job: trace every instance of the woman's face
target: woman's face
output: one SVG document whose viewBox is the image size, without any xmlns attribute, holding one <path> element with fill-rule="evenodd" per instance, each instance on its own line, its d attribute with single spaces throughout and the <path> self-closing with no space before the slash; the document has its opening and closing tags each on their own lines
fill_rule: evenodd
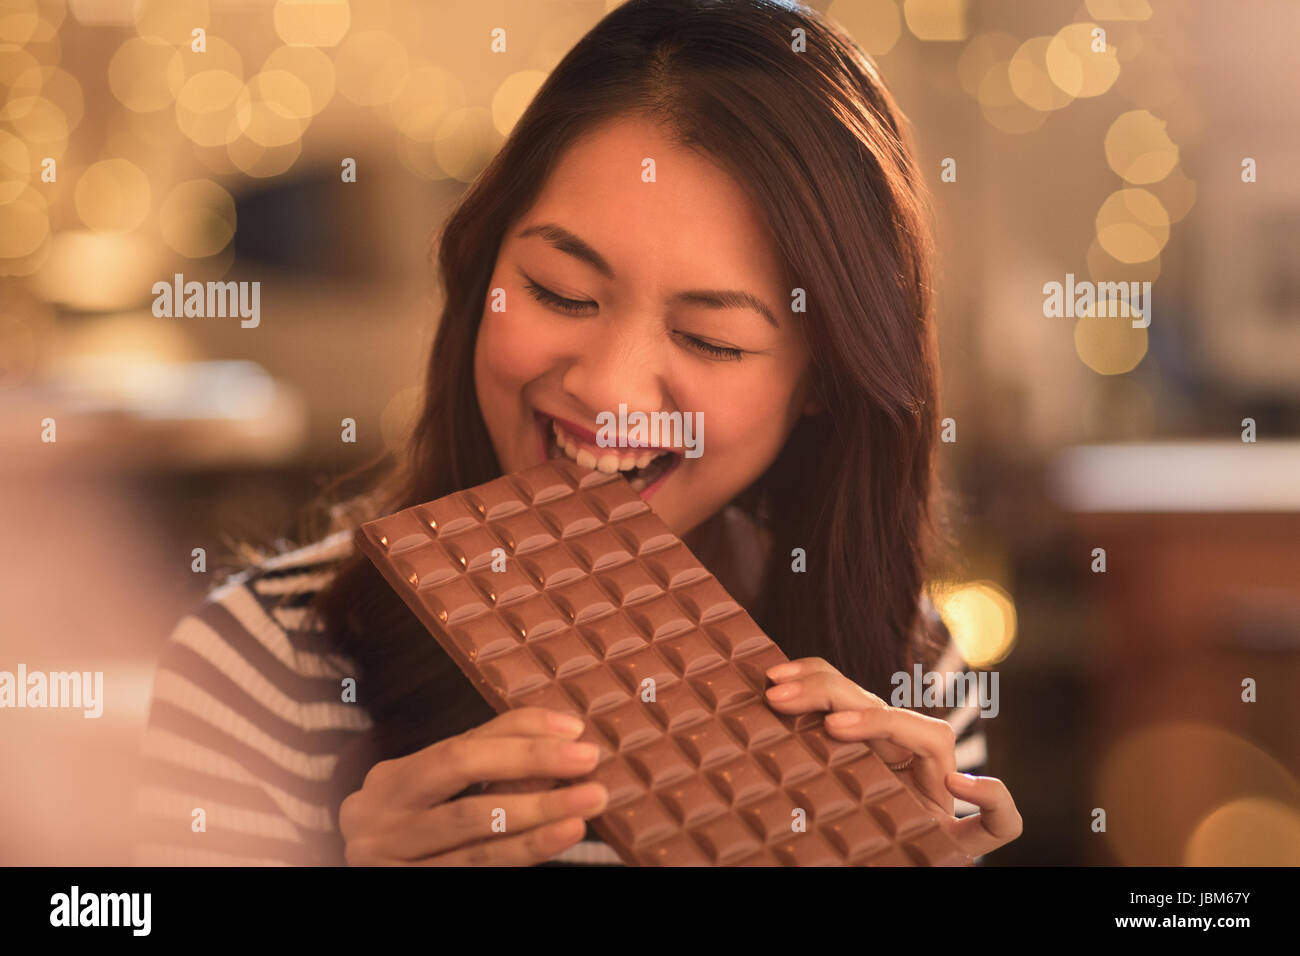
<svg viewBox="0 0 1300 956">
<path fill-rule="evenodd" d="M 775 248 L 758 213 L 732 178 L 699 153 L 673 145 L 651 122 L 620 118 L 596 129 L 563 154 L 534 205 L 509 227 L 499 250 L 477 339 L 474 370 L 478 400 L 500 465 L 508 473 L 566 453 L 583 466 L 622 471 L 675 533 L 685 536 L 768 469 L 809 400 L 809 360 L 795 324 Z M 605 412 L 617 417 L 621 404 L 631 413 L 678 413 L 677 420 L 703 426 L 689 433 L 663 428 L 655 448 L 606 447 L 596 443 Z M 642 180 L 649 159 L 654 161 L 654 181 Z"/>
</svg>

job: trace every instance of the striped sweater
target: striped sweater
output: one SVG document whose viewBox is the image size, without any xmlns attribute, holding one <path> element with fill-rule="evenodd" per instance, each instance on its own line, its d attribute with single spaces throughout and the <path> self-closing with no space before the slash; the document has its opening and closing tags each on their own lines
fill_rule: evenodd
<svg viewBox="0 0 1300 956">
<path fill-rule="evenodd" d="M 312 545 L 270 558 L 226 581 L 177 624 L 162 650 L 142 745 L 135 861 L 137 865 L 344 865 L 341 841 L 332 821 L 329 781 L 342 750 L 372 726 L 363 706 L 340 701 L 340 680 L 358 673 L 351 661 L 331 651 L 322 631 L 306 622 L 308 604 L 330 578 L 333 565 L 352 551 L 351 536 L 344 530 Z M 956 758 L 960 770 L 981 773 L 985 760 L 985 736 L 975 701 L 945 715 L 958 734 Z M 620 864 L 619 856 L 593 834 L 553 860 L 562 864 Z M 933 670 L 954 671 L 965 667 L 952 640 Z M 975 811 L 975 807 L 957 800 L 958 816 Z"/>
</svg>

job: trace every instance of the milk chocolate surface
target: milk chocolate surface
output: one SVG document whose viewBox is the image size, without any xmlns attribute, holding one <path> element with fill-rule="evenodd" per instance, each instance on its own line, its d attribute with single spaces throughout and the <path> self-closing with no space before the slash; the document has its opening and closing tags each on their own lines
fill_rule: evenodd
<svg viewBox="0 0 1300 956">
<path fill-rule="evenodd" d="M 595 771 L 562 784 L 599 781 L 610 791 L 609 807 L 590 826 L 630 865 L 964 865 L 971 861 L 866 743 L 837 741 L 824 730 L 821 714 L 781 715 L 765 704 L 766 670 L 789 659 L 621 477 L 583 468 L 562 458 L 367 523 L 357 532 L 358 545 L 497 712 L 535 705 L 579 716 L 586 724 L 581 740 L 596 744 L 602 753 Z"/>
</svg>

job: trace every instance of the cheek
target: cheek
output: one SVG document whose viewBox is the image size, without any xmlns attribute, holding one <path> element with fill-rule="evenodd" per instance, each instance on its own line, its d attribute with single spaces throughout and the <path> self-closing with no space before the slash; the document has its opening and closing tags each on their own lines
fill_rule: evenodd
<svg viewBox="0 0 1300 956">
<path fill-rule="evenodd" d="M 542 374 L 548 365 L 547 352 L 535 329 L 530 327 L 527 317 L 516 314 L 486 311 L 482 320 L 478 334 L 475 355 L 476 373 L 480 383 L 480 390 L 497 391 L 505 389 L 516 389 Z"/>
<path fill-rule="evenodd" d="M 703 412 L 704 428 L 704 459 L 716 451 L 719 459 L 739 464 L 769 460 L 779 451 L 789 426 L 792 383 L 774 382 L 769 375 L 757 375 L 752 378 L 732 383 L 730 387 L 719 387 L 708 392 L 704 404 L 696 406 Z"/>
</svg>

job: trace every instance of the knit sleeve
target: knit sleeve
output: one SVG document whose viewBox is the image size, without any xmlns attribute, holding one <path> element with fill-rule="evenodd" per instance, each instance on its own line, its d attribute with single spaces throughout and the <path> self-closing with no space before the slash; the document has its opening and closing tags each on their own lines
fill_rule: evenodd
<svg viewBox="0 0 1300 956">
<path fill-rule="evenodd" d="M 252 576 L 217 590 L 177 624 L 162 650 L 155 678 L 147 727 L 142 738 L 136 808 L 135 862 L 140 865 L 317 865 L 342 863 L 340 842 L 332 816 L 329 782 L 340 752 L 370 725 L 368 716 L 355 704 L 342 701 L 341 684 L 349 669 L 346 661 L 325 652 L 318 635 L 297 627 L 314 578 L 290 568 Z"/>
</svg>

